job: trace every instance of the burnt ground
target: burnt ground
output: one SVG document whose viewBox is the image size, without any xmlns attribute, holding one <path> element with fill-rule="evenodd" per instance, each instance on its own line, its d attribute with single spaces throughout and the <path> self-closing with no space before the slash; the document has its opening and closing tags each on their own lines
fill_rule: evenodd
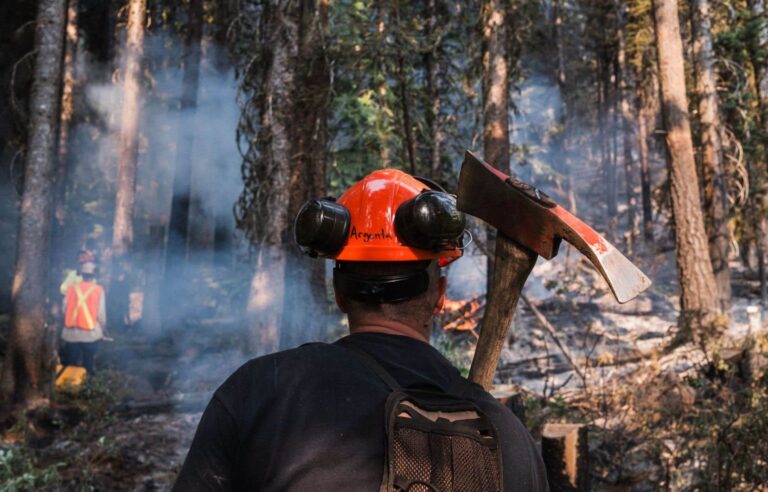
<svg viewBox="0 0 768 492">
<path fill-rule="evenodd" d="M 237 321 L 214 317 L 187 323 L 175 331 L 152 336 L 136 328 L 113 334 L 116 341 L 104 344 L 96 362 L 101 369 L 78 396 L 59 395 L 52 409 L 5 428 L 0 445 L 0 490 L 78 491 L 83 490 L 137 491 L 169 489 L 184 458 L 203 409 L 214 389 L 246 359 L 243 329 Z M 556 329 L 556 336 L 587 378 L 587 385 L 575 373 L 574 368 L 527 308 L 520 306 L 514 329 L 515 341 L 502 355 L 498 382 L 511 384 L 525 394 L 529 428 L 534 429 L 545 421 L 568 421 L 574 418 L 591 426 L 590 451 L 596 483 L 624 490 L 653 490 L 663 469 L 648 451 L 647 434 L 631 430 L 636 421 L 652 422 L 659 409 L 638 407 L 636 418 L 627 418 L 625 401 L 605 390 L 610 387 L 639 388 L 666 385 L 674 388 L 669 395 L 645 395 L 638 399 L 676 405 L 689 412 L 694 400 L 685 381 L 701 359 L 701 353 L 687 346 L 666 354 L 662 349 L 670 340 L 677 315 L 675 298 L 662 290 L 653 290 L 636 301 L 621 307 L 600 296 L 587 300 L 553 297 L 534 299 L 534 303 Z M 464 332 L 442 348 L 457 365 L 467 365 L 472 355 L 472 338 Z M 739 339 L 747 328 L 746 307 L 754 304 L 753 297 L 737 295 L 732 312 L 730 336 Z M 663 442 L 682 446 L 686 435 L 668 435 Z M 594 406 L 596 396 L 605 401 L 605 411 L 583 410 Z M 616 451 L 616 442 L 628 443 Z"/>
<path fill-rule="evenodd" d="M 243 336 L 239 327 L 229 320 L 206 320 L 205 327 L 186 325 L 182 331 L 154 337 L 135 329 L 113 334 L 115 341 L 103 343 L 96 359 L 98 371 L 78 395 L 58 394 L 51 410 L 32 413 L 27 422 L 7 423 L 0 444 L 0 490 L 30 490 L 63 491 L 97 490 L 120 491 L 169 490 L 184 459 L 203 409 L 216 387 L 243 362 L 249 358 L 241 352 Z M 189 330 L 194 330 L 195 336 L 189 336 Z"/>
</svg>

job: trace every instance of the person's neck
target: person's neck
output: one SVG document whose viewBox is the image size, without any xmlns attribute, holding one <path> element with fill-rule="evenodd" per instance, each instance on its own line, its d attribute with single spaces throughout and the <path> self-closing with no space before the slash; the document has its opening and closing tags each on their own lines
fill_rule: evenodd
<svg viewBox="0 0 768 492">
<path fill-rule="evenodd" d="M 424 330 L 420 330 L 414 327 L 409 324 L 398 321 L 386 319 L 366 319 L 362 320 L 350 321 L 350 334 L 361 333 L 379 333 L 404 336 L 410 337 L 429 344 L 429 336 Z"/>
</svg>

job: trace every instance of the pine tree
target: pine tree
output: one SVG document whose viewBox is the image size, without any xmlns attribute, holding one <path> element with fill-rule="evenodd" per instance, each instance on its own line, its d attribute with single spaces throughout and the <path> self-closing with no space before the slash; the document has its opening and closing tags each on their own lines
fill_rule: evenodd
<svg viewBox="0 0 768 492">
<path fill-rule="evenodd" d="M 729 246 L 728 217 L 721 135 L 721 128 L 712 43 L 709 4 L 708 0 L 693 0 L 693 10 L 694 55 L 696 60 L 696 83 L 699 100 L 699 114 L 701 126 L 701 153 L 704 177 L 704 200 L 709 241 L 709 250 L 717 283 L 718 297 L 723 311 L 729 309 L 731 297 L 730 272 L 728 264 Z"/>
<path fill-rule="evenodd" d="M 0 401 L 3 406 L 24 410 L 49 403 L 53 370 L 53 334 L 47 327 L 46 318 L 49 254 L 53 199 L 53 177 L 55 169 L 55 146 L 59 113 L 66 10 L 66 0 L 39 0 L 38 7 L 35 46 L 37 51 L 31 96 L 24 185 L 17 245 L 17 257 L 12 289 L 12 309 L 9 341 L 0 382 Z"/>
<path fill-rule="evenodd" d="M 703 331 L 714 327 L 718 306 L 715 280 L 709 255 L 697 178 L 686 91 L 683 52 L 676 0 L 654 0 L 653 6 L 664 124 L 669 157 L 672 210 L 674 219 L 677 260 L 681 292 L 680 339 L 684 340 L 693 336 L 700 337 Z"/>
<path fill-rule="evenodd" d="M 119 153 L 117 190 L 114 219 L 112 252 L 116 260 L 129 253 L 133 240 L 133 226 L 136 174 L 138 155 L 138 147 L 141 95 L 140 83 L 146 13 L 146 0 L 131 0 L 129 4 L 126 48 L 124 68 L 124 89 Z"/>
</svg>

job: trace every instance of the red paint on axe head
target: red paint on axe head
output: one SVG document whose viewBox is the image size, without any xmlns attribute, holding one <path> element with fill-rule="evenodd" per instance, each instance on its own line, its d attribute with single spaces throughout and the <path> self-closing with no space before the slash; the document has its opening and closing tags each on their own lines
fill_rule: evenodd
<svg viewBox="0 0 768 492">
<path fill-rule="evenodd" d="M 592 228 L 558 205 L 556 205 L 552 210 L 555 214 L 577 233 L 584 241 L 595 249 L 597 253 L 606 253 L 608 249 L 602 237 Z M 479 162 L 489 171 L 502 180 L 506 182 L 511 177 L 483 161 Z"/>
<path fill-rule="evenodd" d="M 602 236 L 584 222 L 580 220 L 559 205 L 551 210 L 555 214 L 562 220 L 588 244 L 595 249 L 595 253 L 606 253 L 608 248 Z"/>
<path fill-rule="evenodd" d="M 570 243 L 593 264 L 609 285 L 617 300 L 621 303 L 628 301 L 650 286 L 651 282 L 644 274 L 596 231 L 533 187 L 513 179 L 483 161 L 467 150 L 459 178 L 458 195 L 458 208 L 463 211 L 486 221 L 518 244 L 547 259 L 555 257 L 561 239 Z"/>
</svg>

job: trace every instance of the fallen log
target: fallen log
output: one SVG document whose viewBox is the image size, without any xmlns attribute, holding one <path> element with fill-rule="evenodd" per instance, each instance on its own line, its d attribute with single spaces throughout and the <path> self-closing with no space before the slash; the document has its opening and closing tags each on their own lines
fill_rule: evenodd
<svg viewBox="0 0 768 492">
<path fill-rule="evenodd" d="M 189 413 L 201 411 L 205 408 L 211 396 L 209 393 L 181 393 L 170 397 L 145 400 L 130 400 L 124 401 L 111 408 L 112 413 L 125 417 L 135 417 L 141 415 L 168 413 Z"/>
</svg>

